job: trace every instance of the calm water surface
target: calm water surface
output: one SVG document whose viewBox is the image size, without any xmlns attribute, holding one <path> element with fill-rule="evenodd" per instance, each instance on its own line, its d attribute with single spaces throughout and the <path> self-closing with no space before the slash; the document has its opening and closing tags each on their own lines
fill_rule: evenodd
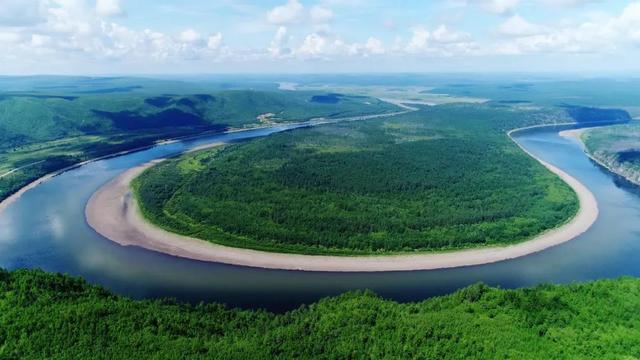
<svg viewBox="0 0 640 360">
<path fill-rule="evenodd" d="M 575 240 L 537 254 L 495 264 L 446 270 L 382 273 L 319 273 L 257 269 L 187 260 L 132 247 L 123 247 L 109 241 L 94 232 L 84 221 L 84 207 L 92 193 L 105 183 L 127 169 L 152 159 L 171 155 L 208 142 L 224 140 L 239 140 L 287 129 L 283 127 L 230 134 L 215 135 L 204 138 L 158 146 L 144 151 L 93 163 L 63 174 L 28 192 L 0 215 L 0 268 L 35 268 L 81 276 L 91 282 L 102 285 L 118 293 L 138 298 L 172 297 L 187 301 L 217 301 L 233 306 L 283 311 L 321 298 L 354 289 L 371 289 L 383 296 L 401 301 L 412 301 L 450 292 L 478 281 L 509 288 L 534 285 L 545 282 L 560 283 L 640 274 L 640 198 L 636 189 L 618 185 L 619 181 L 590 162 L 576 142 L 559 137 L 556 130 L 542 130 L 519 135 L 515 138 L 530 151 L 571 174 L 593 191 L 600 205 L 600 217 L 590 230 Z"/>
</svg>

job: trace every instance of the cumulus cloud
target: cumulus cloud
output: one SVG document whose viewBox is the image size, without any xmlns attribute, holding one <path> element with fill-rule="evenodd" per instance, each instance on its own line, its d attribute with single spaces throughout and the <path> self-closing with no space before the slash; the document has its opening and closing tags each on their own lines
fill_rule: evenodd
<svg viewBox="0 0 640 360">
<path fill-rule="evenodd" d="M 603 0 L 536 0 L 537 4 L 553 7 L 577 7 L 582 6 L 593 3 L 601 2 Z"/>
<path fill-rule="evenodd" d="M 107 17 L 123 14 L 117 2 L 91 2 L 84 0 L 43 0 L 35 14 L 43 18 L 36 21 L 20 21 L 21 26 L 0 25 L 0 43 L 11 46 L 7 51 L 0 52 L 0 62 L 18 58 L 27 67 L 29 63 L 34 69 L 46 59 L 47 64 L 57 62 L 69 66 L 71 58 L 77 63 L 89 63 L 103 60 L 132 62 L 152 59 L 160 61 L 200 58 L 208 58 L 213 59 L 226 54 L 222 45 L 222 34 L 217 32 L 206 38 L 193 29 L 188 29 L 174 36 L 170 34 L 149 30 L 134 30 L 110 21 Z M 6 14 L 5 10 L 9 9 L 9 2 L 0 2 L 0 14 Z"/>
<path fill-rule="evenodd" d="M 487 0 L 483 2 L 483 7 L 489 11 L 500 15 L 504 15 L 509 14 L 515 11 L 520 2 L 519 0 Z"/>
<path fill-rule="evenodd" d="M 423 27 L 419 26 L 412 29 L 412 37 L 408 42 L 404 49 L 407 53 L 414 54 L 424 54 L 436 56 L 450 56 L 463 53 L 469 53 L 477 47 L 468 33 L 456 31 L 444 25 L 441 25 L 434 30 L 430 31 Z"/>
<path fill-rule="evenodd" d="M 269 54 L 273 57 L 278 57 L 290 54 L 290 49 L 286 47 L 290 38 L 287 28 L 281 25 L 276 32 L 274 37 L 270 43 L 267 50 Z"/>
<path fill-rule="evenodd" d="M 218 32 L 208 37 L 207 46 L 210 50 L 217 50 L 221 47 L 223 40 L 223 38 L 222 33 Z"/>
<path fill-rule="evenodd" d="M 2 0 L 0 3 L 0 26 L 18 27 L 34 25 L 46 21 L 46 5 L 44 0 L 34 0 L 30 1 L 16 0 Z"/>
<path fill-rule="evenodd" d="M 640 23 L 640 2 L 635 2 L 626 6 L 621 14 L 617 16 L 602 17 L 595 21 L 591 21 L 575 24 L 563 24 L 555 26 L 546 26 L 544 32 L 524 30 L 534 30 L 529 25 L 514 21 L 513 23 L 520 23 L 520 27 L 514 25 L 510 32 L 515 35 L 514 39 L 497 44 L 496 52 L 502 54 L 554 53 L 603 53 L 616 51 L 621 47 L 637 44 L 640 40 L 636 24 Z M 499 31 L 505 31 L 507 27 L 503 26 Z"/>
<path fill-rule="evenodd" d="M 329 54 L 329 43 L 328 39 L 324 36 L 317 33 L 313 33 L 306 36 L 303 41 L 299 48 L 297 49 L 296 53 L 304 57 L 316 57 Z"/>
<path fill-rule="evenodd" d="M 386 50 L 382 41 L 374 37 L 369 37 L 364 43 L 356 42 L 349 42 L 339 37 L 330 34 L 312 33 L 305 37 L 301 45 L 293 51 L 293 55 L 303 59 L 341 59 L 347 57 L 366 57 L 385 54 Z"/>
<path fill-rule="evenodd" d="M 382 42 L 378 39 L 370 36 L 364 46 L 365 53 L 375 55 L 385 54 L 385 49 Z"/>
<path fill-rule="evenodd" d="M 299 0 L 290 0 L 266 12 L 267 19 L 274 27 L 261 23 L 262 29 L 272 29 L 273 33 L 265 33 L 262 43 L 256 41 L 252 47 L 238 48 L 226 43 L 222 33 L 189 28 L 173 33 L 151 29 L 139 30 L 119 24 L 117 16 L 123 14 L 120 2 L 111 0 L 34 0 L 30 1 L 0 0 L 0 43 L 4 51 L 0 52 L 0 64 L 25 63 L 36 69 L 43 64 L 58 61 L 63 64 L 82 64 L 100 61 L 119 62 L 143 62 L 153 61 L 158 64 L 178 63 L 186 59 L 199 59 L 206 63 L 225 60 L 232 62 L 272 60 L 276 59 L 299 60 L 331 60 L 375 56 L 400 57 L 458 57 L 503 54 L 563 53 L 604 53 L 627 49 L 637 49 L 640 45 L 640 1 L 631 2 L 618 14 L 607 13 L 570 20 L 533 23 L 519 14 L 528 8 L 519 9 L 518 0 L 483 0 L 471 1 L 457 0 L 461 4 L 474 4 L 472 10 L 484 9 L 504 17 L 500 24 L 488 29 L 488 36 L 475 40 L 480 35 L 465 32 L 453 25 L 419 26 L 411 27 L 407 36 L 401 22 L 387 26 L 396 29 L 392 35 L 379 26 L 380 33 L 339 33 L 331 6 L 337 11 L 343 8 L 337 0 L 306 8 Z M 564 6 L 579 6 L 587 1 L 566 0 Z M 526 0 L 528 4 L 542 4 L 543 0 Z M 266 14 L 263 8 L 257 14 Z M 395 41 L 388 36 L 396 36 Z"/>
<path fill-rule="evenodd" d="M 516 14 L 508 18 L 504 23 L 499 26 L 498 31 L 501 35 L 512 36 L 527 36 L 539 34 L 544 31 L 543 27 L 534 24 L 529 22 L 520 16 Z"/>
<path fill-rule="evenodd" d="M 23 38 L 19 33 L 11 32 L 1 32 L 0 30 L 0 43 L 8 44 L 12 44 L 19 43 Z"/>
<path fill-rule="evenodd" d="M 416 27 L 412 30 L 413 34 L 406 48 L 407 52 L 414 53 L 419 52 L 426 49 L 428 45 L 429 41 L 431 37 L 431 33 L 423 27 Z"/>
<path fill-rule="evenodd" d="M 333 11 L 330 9 L 323 7 L 319 6 L 315 6 L 311 8 L 310 13 L 310 17 L 313 23 L 325 23 L 329 22 L 333 19 L 334 15 Z"/>
<path fill-rule="evenodd" d="M 304 6 L 297 0 L 289 0 L 286 4 L 278 6 L 274 8 L 267 12 L 267 21 L 272 24 L 283 25 L 295 23 L 301 21 L 304 15 Z"/>
<path fill-rule="evenodd" d="M 103 17 L 107 17 L 120 16 L 124 14 L 124 12 L 121 7 L 120 0 L 96 0 L 96 11 L 99 16 Z"/>
<path fill-rule="evenodd" d="M 179 38 L 181 42 L 188 43 L 197 43 L 201 41 L 202 39 L 201 35 L 196 31 L 193 29 L 187 29 L 185 30 L 179 34 Z"/>
<path fill-rule="evenodd" d="M 454 31 L 445 25 L 441 25 L 431 33 L 434 40 L 439 43 L 457 43 L 469 41 L 471 37 L 468 33 Z"/>
</svg>

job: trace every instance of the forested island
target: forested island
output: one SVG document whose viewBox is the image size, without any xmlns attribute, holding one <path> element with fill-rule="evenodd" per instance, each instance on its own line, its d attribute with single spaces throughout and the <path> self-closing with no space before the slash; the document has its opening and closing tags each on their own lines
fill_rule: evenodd
<svg viewBox="0 0 640 360">
<path fill-rule="evenodd" d="M 567 222 L 578 210 L 578 201 L 572 190 L 557 177 L 520 150 L 505 134 L 508 129 L 548 122 L 562 122 L 565 112 L 550 110 L 519 110 L 488 105 L 442 105 L 387 119 L 326 125 L 282 133 L 244 143 L 186 155 L 166 161 L 148 170 L 133 183 L 134 192 L 143 214 L 154 223 L 168 230 L 230 246 L 272 251 L 308 254 L 372 254 L 459 249 L 477 246 L 512 244 Z"/>
<path fill-rule="evenodd" d="M 2 271 L 0 277 L 0 356 L 5 359 L 32 358 L 128 358 L 196 358 L 245 359 L 249 356 L 256 359 L 325 358 L 420 358 L 424 359 L 463 358 L 634 358 L 640 356 L 640 280 L 629 278 L 568 285 L 540 285 L 530 289 L 504 290 L 477 284 L 451 294 L 415 303 L 402 304 L 383 299 L 370 292 L 353 292 L 320 301 L 283 314 L 232 309 L 219 304 L 187 304 L 165 299 L 139 301 L 115 295 L 100 287 L 89 285 L 81 279 L 34 270 Z"/>
</svg>

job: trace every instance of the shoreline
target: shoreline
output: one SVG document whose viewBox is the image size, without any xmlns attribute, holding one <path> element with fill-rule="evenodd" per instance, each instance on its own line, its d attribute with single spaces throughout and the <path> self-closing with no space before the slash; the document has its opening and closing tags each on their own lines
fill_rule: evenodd
<svg viewBox="0 0 640 360">
<path fill-rule="evenodd" d="M 580 205 L 578 212 L 566 223 L 558 227 L 546 231 L 529 240 L 516 244 L 498 247 L 489 247 L 440 253 L 431 253 L 373 256 L 353 256 L 307 255 L 279 253 L 231 247 L 168 232 L 146 221 L 141 214 L 129 186 L 130 182 L 147 168 L 163 160 L 158 159 L 130 169 L 109 182 L 92 195 L 85 209 L 85 217 L 88 224 L 97 232 L 108 239 L 124 246 L 135 246 L 170 255 L 195 260 L 269 269 L 333 272 L 369 272 L 431 270 L 487 264 L 517 258 L 544 250 L 571 240 L 583 233 L 594 223 L 598 216 L 598 204 L 593 194 L 580 182 L 562 170 L 536 157 L 514 140 L 511 134 L 528 129 L 572 124 L 553 124 L 514 129 L 506 134 L 523 151 L 558 176 L 574 190 L 578 197 Z"/>
<path fill-rule="evenodd" d="M 582 139 L 582 134 L 588 129 L 585 128 L 581 129 L 577 129 L 561 131 L 560 136 L 567 138 L 572 139 L 579 143 L 582 148 L 585 155 L 592 161 L 605 170 L 609 172 L 614 175 L 623 179 L 629 183 L 636 186 L 640 186 L 640 182 L 629 178 L 623 174 L 610 167 L 610 166 L 594 156 L 587 149 L 586 145 Z M 598 127 L 588 128 L 591 129 Z"/>
<path fill-rule="evenodd" d="M 0 201 L 0 214 L 13 203 L 19 199 L 23 194 L 41 184 L 48 181 L 53 178 L 66 172 L 94 162 L 108 159 L 133 153 L 149 149 L 156 146 L 183 140 L 187 140 L 216 134 L 216 131 L 206 131 L 200 134 L 189 135 L 159 140 L 153 144 L 138 147 L 113 153 L 90 159 L 53 171 L 42 176 L 22 187 L 4 199 Z M 237 130 L 229 130 L 228 132 L 246 131 L 242 129 Z M 42 160 L 35 163 L 39 163 L 46 160 Z M 13 170 L 19 170 L 19 168 Z M 3 176 L 7 174 L 6 172 Z"/>
</svg>

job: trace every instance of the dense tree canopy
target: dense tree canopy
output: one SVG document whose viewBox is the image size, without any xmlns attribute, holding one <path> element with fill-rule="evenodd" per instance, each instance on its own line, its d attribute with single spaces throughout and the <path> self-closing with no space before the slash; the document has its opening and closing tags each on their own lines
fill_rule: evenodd
<svg viewBox="0 0 640 360">
<path fill-rule="evenodd" d="M 117 296 L 78 279 L 32 271 L 0 272 L 0 359 L 37 358 L 73 359 L 82 358 L 126 359 L 167 358 L 271 359 L 312 358 L 362 359 L 381 358 L 457 359 L 462 358 L 638 358 L 640 354 L 640 280 L 628 278 L 562 286 L 542 285 L 532 289 L 502 290 L 478 284 L 449 295 L 415 303 L 402 304 L 382 299 L 369 292 L 351 292 L 335 298 L 329 298 L 284 314 L 274 314 L 261 311 L 232 310 L 217 304 L 188 305 L 167 300 L 137 301 Z"/>
<path fill-rule="evenodd" d="M 576 196 L 568 186 L 523 152 L 506 136 L 505 129 L 541 122 L 548 113 L 496 108 L 489 106 L 451 105 L 430 108 L 390 119 L 334 124 L 282 133 L 244 143 L 184 156 L 166 162 L 147 171 L 133 183 L 137 197 L 145 216 L 166 229 L 228 245 L 285 252 L 346 254 L 451 249 L 518 242 L 563 223 L 576 213 L 578 205 Z"/>
<path fill-rule="evenodd" d="M 399 107 L 376 99 L 359 96 L 340 95 L 335 102 L 323 103 L 311 101 L 317 92 L 295 92 L 238 90 L 166 95 L 168 88 L 129 93 L 140 86 L 135 85 L 135 79 L 128 79 L 130 85 L 82 92 L 64 91 L 60 94 L 36 93 L 0 93 L 0 201 L 30 182 L 44 175 L 92 158 L 154 144 L 158 140 L 202 133 L 206 131 L 222 131 L 231 127 L 236 128 L 282 122 L 303 121 L 318 117 L 335 118 L 378 114 L 399 111 Z M 186 91 L 203 91 L 197 88 L 180 89 Z"/>
</svg>

